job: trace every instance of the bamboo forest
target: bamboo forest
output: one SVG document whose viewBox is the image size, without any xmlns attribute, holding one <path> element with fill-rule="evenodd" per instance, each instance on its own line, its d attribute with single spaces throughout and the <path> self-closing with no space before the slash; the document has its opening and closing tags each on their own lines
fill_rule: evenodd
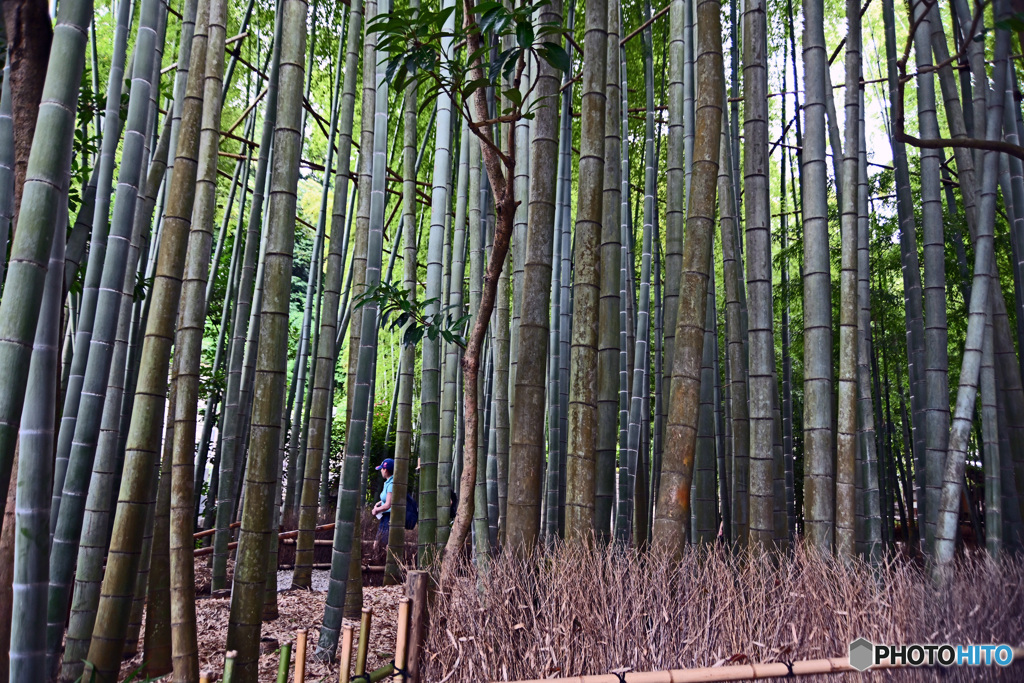
<svg viewBox="0 0 1024 683">
<path fill-rule="evenodd" d="M 625 683 L 801 677 L 817 680 L 1024 681 L 1024 72 L 1024 2 L 1007 0 L 1 0 L 0 248 L 0 683 L 502 681 Z"/>
</svg>

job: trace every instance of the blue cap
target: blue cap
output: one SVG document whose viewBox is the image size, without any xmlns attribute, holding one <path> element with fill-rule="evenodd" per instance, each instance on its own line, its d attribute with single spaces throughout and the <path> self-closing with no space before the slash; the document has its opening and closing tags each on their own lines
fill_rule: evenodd
<svg viewBox="0 0 1024 683">
<path fill-rule="evenodd" d="M 394 459 L 388 458 L 381 461 L 383 462 L 374 469 L 378 470 L 386 469 L 393 472 L 394 470 Z"/>
</svg>

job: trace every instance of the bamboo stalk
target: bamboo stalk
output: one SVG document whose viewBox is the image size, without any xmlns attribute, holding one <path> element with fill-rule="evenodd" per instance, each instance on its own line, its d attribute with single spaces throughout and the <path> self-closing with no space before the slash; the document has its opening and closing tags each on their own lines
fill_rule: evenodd
<svg viewBox="0 0 1024 683">
<path fill-rule="evenodd" d="M 224 674 L 222 679 L 222 683 L 232 683 L 234 675 L 235 658 L 238 652 L 231 650 L 226 652 Z"/>
<path fill-rule="evenodd" d="M 352 625 L 346 624 L 343 628 L 341 650 L 341 659 L 340 666 L 339 683 L 349 683 L 351 664 L 354 629 Z"/>
<path fill-rule="evenodd" d="M 292 643 L 283 643 L 280 650 L 278 671 L 276 681 L 276 683 L 287 683 L 287 678 L 289 667 Z"/>
<path fill-rule="evenodd" d="M 373 611 L 373 608 L 363 608 L 360 623 L 360 630 L 356 660 L 356 675 L 359 676 L 365 673 L 366 662 Z"/>
<path fill-rule="evenodd" d="M 398 608 L 398 619 L 396 641 L 396 646 L 394 658 L 394 667 L 397 673 L 394 677 L 395 682 L 408 683 L 408 677 L 403 673 L 399 673 L 404 670 L 406 663 L 409 641 L 409 621 L 411 601 L 408 597 L 401 597 Z"/>
<path fill-rule="evenodd" d="M 305 629 L 299 629 L 296 635 L 296 655 L 294 681 L 296 683 L 304 683 L 305 679 L 305 666 L 307 638 L 308 631 Z"/>
</svg>

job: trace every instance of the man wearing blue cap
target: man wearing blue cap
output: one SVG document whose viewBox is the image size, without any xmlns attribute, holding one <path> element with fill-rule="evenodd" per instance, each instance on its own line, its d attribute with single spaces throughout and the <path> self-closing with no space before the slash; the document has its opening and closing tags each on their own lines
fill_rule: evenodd
<svg viewBox="0 0 1024 683">
<path fill-rule="evenodd" d="M 380 497 L 380 501 L 376 503 L 372 511 L 375 516 L 379 519 L 378 542 L 387 543 L 389 531 L 394 482 L 394 459 L 386 458 L 375 469 L 380 471 L 385 480 Z"/>
</svg>

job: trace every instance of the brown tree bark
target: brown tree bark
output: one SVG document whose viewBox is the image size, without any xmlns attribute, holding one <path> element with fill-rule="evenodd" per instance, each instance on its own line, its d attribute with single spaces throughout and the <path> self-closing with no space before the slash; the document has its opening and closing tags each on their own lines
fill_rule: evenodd
<svg viewBox="0 0 1024 683">
<path fill-rule="evenodd" d="M 15 157 L 14 178 L 14 217 L 18 216 L 25 177 L 48 63 L 53 34 L 47 0 L 3 0 L 1 4 L 9 53 Z M 11 235 L 12 240 L 17 220 L 12 224 Z"/>
</svg>

